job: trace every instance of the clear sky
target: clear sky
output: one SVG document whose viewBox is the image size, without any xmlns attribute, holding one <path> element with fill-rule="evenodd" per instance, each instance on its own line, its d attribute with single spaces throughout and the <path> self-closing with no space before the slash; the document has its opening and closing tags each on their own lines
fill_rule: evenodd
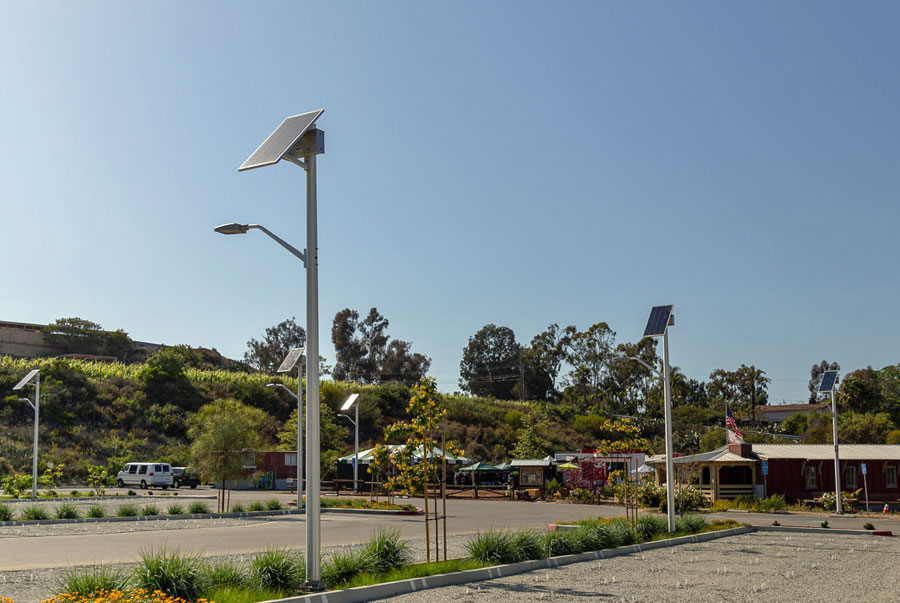
<svg viewBox="0 0 900 603">
<path fill-rule="evenodd" d="M 388 333 L 428 355 L 442 391 L 456 390 L 462 349 L 477 329 L 490 322 L 511 327 L 523 344 L 552 322 L 584 328 L 605 320 L 624 342 L 638 339 L 652 305 L 674 303 L 677 322 L 671 332 L 671 362 L 693 378 L 751 363 L 768 372 L 772 402 L 806 400 L 810 365 L 827 357 L 847 370 L 898 363 L 900 268 L 898 242 L 900 175 L 900 5 L 894 2 L 814 2 L 321 2 L 3 2 L 0 12 L 0 320 L 43 323 L 70 316 L 86 318 L 144 341 L 211 347 L 240 359 L 248 340 L 291 315 L 305 322 L 305 279 L 299 262 L 258 231 L 234 238 L 213 233 L 213 225 L 233 221 L 262 223 L 301 249 L 305 244 L 305 173 L 288 163 L 239 174 L 236 169 L 286 116 L 322 108 L 327 153 L 319 159 L 320 316 L 324 354 L 333 362 L 329 325 L 337 310 L 376 307 L 391 321 Z"/>
</svg>

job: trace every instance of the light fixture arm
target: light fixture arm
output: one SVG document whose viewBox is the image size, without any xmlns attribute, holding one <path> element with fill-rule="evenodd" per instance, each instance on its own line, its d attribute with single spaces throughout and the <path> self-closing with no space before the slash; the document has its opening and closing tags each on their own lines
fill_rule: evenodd
<svg viewBox="0 0 900 603">
<path fill-rule="evenodd" d="M 357 425 L 356 421 L 348 415 L 344 414 L 339 414 L 339 416 L 340 416 L 347 419 L 348 420 L 355 426 Z"/>
<path fill-rule="evenodd" d="M 283 384 L 281 383 L 269 383 L 266 387 L 279 387 L 289 393 L 294 399 L 299 400 L 300 397 L 299 394 L 295 392 Z"/>
<path fill-rule="evenodd" d="M 303 262 L 305 268 L 307 264 L 306 254 L 300 251 L 285 241 L 263 226 L 258 224 L 249 224 L 247 228 L 258 229 L 262 231 L 288 251 Z"/>
<path fill-rule="evenodd" d="M 662 371 L 643 360 L 639 358 L 627 356 L 622 356 L 620 357 L 613 357 L 608 360 L 611 361 L 622 361 L 631 360 L 637 362 L 661 378 L 664 376 Z"/>
</svg>

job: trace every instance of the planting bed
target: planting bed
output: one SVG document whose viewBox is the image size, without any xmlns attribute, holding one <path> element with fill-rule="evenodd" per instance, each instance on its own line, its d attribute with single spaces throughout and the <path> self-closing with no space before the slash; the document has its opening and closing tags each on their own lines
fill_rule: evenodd
<svg viewBox="0 0 900 603">
<path fill-rule="evenodd" d="M 729 601 L 838 602 L 861 600 L 876 602 L 896 600 L 895 566 L 900 554 L 900 538 L 770 532 L 757 532 L 707 542 L 660 549 L 605 560 L 580 563 L 459 586 L 446 587 L 384 599 L 396 603 L 463 603 L 479 601 L 602 600 L 633 602 L 679 602 L 692 603 Z"/>
</svg>

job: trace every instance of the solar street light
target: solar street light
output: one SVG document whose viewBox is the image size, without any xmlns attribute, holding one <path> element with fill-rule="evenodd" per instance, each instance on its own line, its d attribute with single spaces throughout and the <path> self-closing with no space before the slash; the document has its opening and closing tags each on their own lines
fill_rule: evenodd
<svg viewBox="0 0 900 603">
<path fill-rule="evenodd" d="M 265 387 L 279 387 L 283 389 L 296 399 L 298 412 L 297 425 L 297 499 L 296 506 L 298 510 L 303 508 L 303 448 L 302 425 L 303 408 L 302 393 L 302 363 L 297 364 L 303 353 L 303 348 L 292 348 L 281 364 L 276 370 L 277 373 L 289 373 L 296 365 L 297 371 L 298 384 L 296 393 L 282 383 L 269 383 Z"/>
<path fill-rule="evenodd" d="M 354 443 L 355 441 L 355 449 L 353 473 L 353 490 L 357 493 L 358 485 L 359 442 L 359 404 L 355 404 L 355 419 L 352 419 L 346 414 L 341 415 L 353 423 L 355 430 Z M 341 413 L 346 413 L 358 398 L 359 393 L 354 393 L 349 396 L 340 409 Z"/>
<path fill-rule="evenodd" d="M 673 305 L 652 307 L 643 336 L 648 337 L 662 337 L 663 343 L 663 373 L 665 408 L 666 479 L 667 493 L 668 528 L 670 533 L 676 532 L 674 506 L 674 471 L 672 433 L 671 384 L 667 330 L 669 326 L 674 324 Z"/>
<path fill-rule="evenodd" d="M 819 393 L 830 393 L 832 405 L 834 454 L 835 480 L 836 514 L 842 514 L 842 506 L 840 468 L 836 401 L 836 385 L 838 370 L 827 370 L 823 375 L 818 390 Z"/>
<path fill-rule="evenodd" d="M 307 301 L 306 315 L 307 341 L 306 357 L 307 373 L 306 395 L 307 403 L 306 439 L 307 445 L 306 471 L 307 481 L 306 548 L 306 575 L 308 587 L 321 590 L 324 586 L 321 580 L 320 457 L 319 370 L 318 279 L 316 156 L 324 152 L 324 132 L 315 128 L 315 122 L 324 110 L 318 110 L 286 118 L 237 170 L 242 171 L 273 165 L 284 159 L 304 169 L 306 173 L 307 218 L 306 223 L 306 249 L 304 254 L 292 248 L 266 230 L 260 229 L 302 260 L 306 269 Z"/>
<path fill-rule="evenodd" d="M 263 226 L 258 224 L 247 224 L 229 223 L 215 227 L 214 230 L 219 233 L 228 235 L 237 234 L 244 234 L 251 229 L 257 229 L 262 231 L 303 262 L 306 267 L 306 254 L 300 251 L 285 241 Z"/>
<path fill-rule="evenodd" d="M 35 387 L 35 398 L 33 403 L 28 397 L 18 399 L 27 403 L 34 411 L 33 463 L 33 473 L 32 498 L 37 498 L 38 449 L 39 423 L 40 380 L 40 373 L 39 369 L 33 369 L 21 380 L 13 387 L 13 391 L 21 391 L 26 385 L 33 384 Z"/>
</svg>

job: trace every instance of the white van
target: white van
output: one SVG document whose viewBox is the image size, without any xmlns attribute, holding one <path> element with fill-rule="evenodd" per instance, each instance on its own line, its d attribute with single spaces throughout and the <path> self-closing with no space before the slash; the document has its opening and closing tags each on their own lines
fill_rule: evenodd
<svg viewBox="0 0 900 603">
<path fill-rule="evenodd" d="M 138 486 L 143 489 L 155 486 L 167 489 L 173 482 L 172 468 L 169 464 L 163 463 L 127 463 L 117 475 L 117 484 L 120 488 L 128 486 Z"/>
</svg>

